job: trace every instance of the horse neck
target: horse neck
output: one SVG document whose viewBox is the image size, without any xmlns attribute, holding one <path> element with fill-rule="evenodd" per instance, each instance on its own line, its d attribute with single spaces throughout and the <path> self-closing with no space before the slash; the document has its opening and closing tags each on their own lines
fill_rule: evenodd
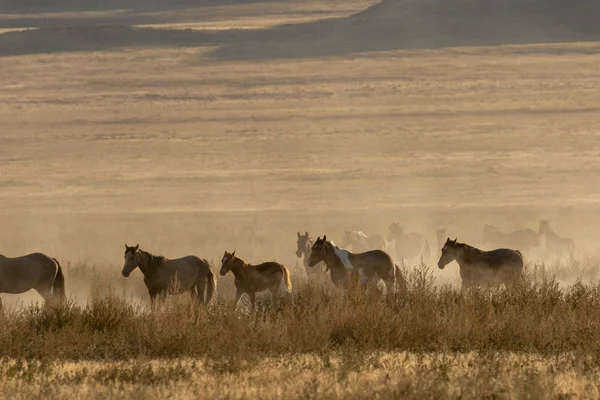
<svg viewBox="0 0 600 400">
<path fill-rule="evenodd" d="M 341 260 L 335 253 L 335 251 L 333 245 L 330 247 L 331 250 L 327 252 L 326 256 L 324 259 L 325 264 L 332 270 L 337 269 L 344 269 L 344 266 Z M 350 251 L 349 253 L 348 251 L 349 255 L 351 255 Z"/>
<path fill-rule="evenodd" d="M 390 236 L 391 238 L 391 240 L 396 240 L 397 242 L 402 241 L 406 239 L 407 235 L 403 230 L 400 231 L 393 231 L 392 235 Z"/>
<path fill-rule="evenodd" d="M 468 267 L 467 263 L 468 259 L 472 258 L 476 258 L 477 256 L 481 254 L 481 251 L 473 247 L 463 244 L 461 248 L 461 250 L 460 255 L 456 257 L 455 261 L 459 264 L 460 268 Z"/>
<path fill-rule="evenodd" d="M 556 239 L 560 238 L 559 237 L 552 229 L 550 226 L 546 226 L 544 229 L 540 229 L 538 232 L 538 237 L 540 237 L 544 235 L 546 235 L 546 238 L 551 240 Z"/>
<path fill-rule="evenodd" d="M 142 272 L 145 276 L 150 276 L 154 274 L 156 272 L 154 266 L 153 267 L 152 257 L 153 256 L 148 253 L 140 250 L 139 252 L 140 262 L 139 267 Z"/>
<path fill-rule="evenodd" d="M 308 237 L 307 240 L 305 242 L 304 249 L 302 250 L 304 255 L 304 258 L 307 259 L 311 253 L 311 251 L 313 243 Z"/>
<path fill-rule="evenodd" d="M 243 260 L 237 257 L 233 260 L 236 261 L 234 265 L 230 267 L 230 269 L 236 278 L 244 279 L 245 273 L 247 269 L 250 265 Z"/>
</svg>

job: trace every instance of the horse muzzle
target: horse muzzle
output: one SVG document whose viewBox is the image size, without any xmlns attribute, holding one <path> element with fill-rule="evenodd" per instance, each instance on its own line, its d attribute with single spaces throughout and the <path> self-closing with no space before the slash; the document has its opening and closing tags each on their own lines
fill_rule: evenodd
<svg viewBox="0 0 600 400">
<path fill-rule="evenodd" d="M 444 269 L 446 265 L 447 264 L 444 264 L 440 262 L 438 262 L 438 268 L 440 269 Z"/>
<path fill-rule="evenodd" d="M 220 275 L 223 276 L 225 276 L 227 273 L 227 271 L 222 269 L 220 271 Z"/>
<path fill-rule="evenodd" d="M 122 276 L 126 278 L 128 278 L 131 272 L 129 271 L 127 271 L 123 270 L 122 272 Z"/>
<path fill-rule="evenodd" d="M 302 254 L 300 251 L 296 251 L 296 254 L 297 258 L 301 258 Z"/>
</svg>

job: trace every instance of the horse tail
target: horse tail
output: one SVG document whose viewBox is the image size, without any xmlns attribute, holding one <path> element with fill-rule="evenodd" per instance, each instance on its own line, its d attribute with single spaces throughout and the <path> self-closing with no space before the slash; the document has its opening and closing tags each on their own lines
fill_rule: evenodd
<svg viewBox="0 0 600 400">
<path fill-rule="evenodd" d="M 51 259 L 55 262 L 57 267 L 57 271 L 53 282 L 52 289 L 53 296 L 55 296 L 62 300 L 65 298 L 65 281 L 63 272 L 60 264 L 58 260 L 54 258 Z"/>
<path fill-rule="evenodd" d="M 292 291 L 292 285 L 288 268 L 282 265 L 282 269 L 283 273 L 282 279 L 284 284 L 285 292 L 286 294 L 290 294 Z"/>
<path fill-rule="evenodd" d="M 204 260 L 208 267 L 206 282 L 207 281 L 206 295 L 206 299 L 205 304 L 207 305 L 211 300 L 216 290 L 217 284 L 216 282 L 215 275 L 211 269 L 209 264 L 208 261 Z"/>
<path fill-rule="evenodd" d="M 427 262 L 430 260 L 431 252 L 430 246 L 428 241 L 426 240 L 428 239 L 423 238 L 423 246 L 421 254 L 421 257 L 423 261 Z"/>
<path fill-rule="evenodd" d="M 394 264 L 395 268 L 395 279 L 396 291 L 400 291 L 405 292 L 407 289 L 407 283 L 401 270 L 397 264 Z"/>
</svg>

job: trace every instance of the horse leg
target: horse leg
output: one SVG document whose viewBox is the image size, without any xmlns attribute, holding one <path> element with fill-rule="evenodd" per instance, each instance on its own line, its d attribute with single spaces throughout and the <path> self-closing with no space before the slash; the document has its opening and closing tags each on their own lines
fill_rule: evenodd
<svg viewBox="0 0 600 400">
<path fill-rule="evenodd" d="M 236 293 L 235 302 L 237 304 L 241 297 L 241 296 L 246 292 L 240 289 L 237 289 Z"/>
<path fill-rule="evenodd" d="M 202 304 L 204 304 L 205 291 L 206 281 L 205 279 L 200 279 L 196 284 L 195 286 L 196 290 L 196 294 L 198 301 Z"/>
<path fill-rule="evenodd" d="M 43 299 L 44 301 L 44 307 L 46 307 L 50 305 L 52 300 L 52 296 L 51 287 L 43 287 L 39 288 L 34 288 Z"/>
<path fill-rule="evenodd" d="M 385 284 L 387 292 L 387 294 L 390 294 L 395 293 L 395 278 L 393 277 L 387 277 L 383 279 L 384 284 Z"/>
<path fill-rule="evenodd" d="M 252 309 L 254 312 L 255 306 L 255 293 L 253 292 L 247 292 L 248 296 L 249 295 L 251 302 Z"/>
<path fill-rule="evenodd" d="M 156 301 L 158 293 L 158 291 L 150 290 L 149 289 L 149 293 L 151 304 L 151 308 L 154 309 L 156 305 Z"/>
</svg>

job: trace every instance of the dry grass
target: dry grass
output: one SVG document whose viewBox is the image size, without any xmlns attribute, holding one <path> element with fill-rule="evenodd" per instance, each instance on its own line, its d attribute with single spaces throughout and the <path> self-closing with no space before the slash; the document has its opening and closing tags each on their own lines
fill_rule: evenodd
<svg viewBox="0 0 600 400">
<path fill-rule="evenodd" d="M 44 308 L 35 306 L 8 310 L 0 327 L 0 365 L 3 396 L 26 398 L 37 392 L 42 396 L 115 397 L 171 396 L 190 399 L 194 394 L 209 398 L 372 398 L 375 392 L 382 398 L 458 398 L 481 398 L 489 395 L 504 398 L 565 398 L 571 395 L 596 397 L 598 389 L 594 383 L 600 376 L 600 284 L 575 284 L 563 287 L 551 276 L 564 267 L 531 267 L 523 280 L 510 290 L 460 292 L 450 285 L 437 286 L 429 268 L 424 265 L 408 271 L 409 291 L 385 297 L 354 287 L 346 293 L 324 286 L 298 284 L 292 297 L 276 301 L 263 297 L 256 312 L 246 315 L 236 313 L 229 286 L 221 287 L 221 297 L 208 308 L 196 305 L 185 296 L 176 296 L 152 310 L 147 300 L 137 304 L 118 294 L 99 294 L 100 289 L 110 287 L 114 278 L 86 269 L 96 284 L 89 289 L 98 293 L 86 303 L 73 302 Z M 77 287 L 84 265 L 68 270 L 72 285 Z"/>
<path fill-rule="evenodd" d="M 371 399 L 375 396 L 382 399 L 406 398 L 411 399 L 434 398 L 438 399 L 525 398 L 595 398 L 599 394 L 597 384 L 600 374 L 600 369 L 597 363 L 568 354 L 556 357 L 503 353 L 476 352 L 463 354 L 376 353 L 363 355 L 347 353 L 329 356 L 312 355 L 269 357 L 235 374 L 207 362 L 186 358 L 178 360 L 147 360 L 143 359 L 121 362 L 107 362 L 89 361 L 75 363 L 62 361 L 47 362 L 4 359 L 0 361 L 0 396 L 26 400 L 37 396 L 68 399 L 133 398 L 138 399 L 164 397 L 183 399 L 199 398 L 236 399 L 258 398 L 265 399 L 294 398 L 317 399 Z"/>
</svg>

